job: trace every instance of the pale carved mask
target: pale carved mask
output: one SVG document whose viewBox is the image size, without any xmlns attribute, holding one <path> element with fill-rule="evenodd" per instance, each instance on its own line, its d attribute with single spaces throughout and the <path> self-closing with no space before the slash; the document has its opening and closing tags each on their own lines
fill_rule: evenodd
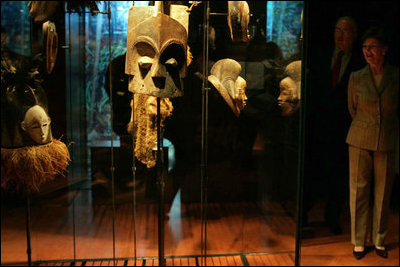
<svg viewBox="0 0 400 267">
<path fill-rule="evenodd" d="M 232 41 L 237 42 L 247 42 L 249 39 L 249 35 L 248 26 L 250 19 L 250 12 L 248 4 L 246 1 L 228 1 L 228 24 L 230 31 Z"/>
<path fill-rule="evenodd" d="M 21 129 L 27 133 L 33 141 L 37 144 L 45 144 L 51 141 L 50 123 L 51 121 L 49 117 L 45 111 L 42 107 L 38 105 L 34 105 L 27 110 L 25 114 L 24 119 L 21 123 Z"/>
<path fill-rule="evenodd" d="M 247 101 L 246 91 L 247 87 L 247 83 L 243 77 L 239 76 L 236 81 L 235 84 L 235 88 L 238 94 L 236 99 L 235 100 L 236 104 L 240 111 L 241 110 L 245 108 Z"/>
<path fill-rule="evenodd" d="M 232 110 L 236 116 L 240 116 L 240 111 L 245 107 L 247 98 L 246 95 L 246 90 L 247 84 L 245 80 L 241 77 L 239 75 L 241 71 L 241 65 L 236 61 L 232 59 L 222 59 L 216 62 L 211 69 L 208 79 L 214 86 Z"/>
<path fill-rule="evenodd" d="M 183 95 L 183 83 L 182 79 L 186 76 L 187 66 L 187 47 L 188 25 L 188 14 L 186 6 L 176 5 L 171 5 L 170 10 L 170 15 L 163 14 L 160 1 L 156 1 L 157 6 L 139 7 L 130 7 L 129 14 L 125 73 L 129 75 L 129 91 L 163 98 L 178 97 Z"/>
<path fill-rule="evenodd" d="M 280 94 L 278 98 L 278 103 L 281 109 L 281 116 L 289 116 L 293 114 L 298 110 L 300 106 L 301 86 L 301 60 L 298 60 L 291 63 L 286 67 L 285 71 L 288 76 L 281 80 L 280 85 Z"/>
<path fill-rule="evenodd" d="M 50 126 L 50 120 L 47 109 L 47 100 L 44 89 L 41 85 L 42 79 L 37 67 L 42 63 L 39 55 L 31 59 L 25 58 L 17 59 L 7 58 L 2 56 L 2 67 L 1 78 L 2 83 L 1 114 L 1 129 L 2 133 L 1 138 L 1 187 L 6 189 L 10 188 L 15 189 L 23 188 L 28 191 L 33 190 L 38 191 L 42 183 L 48 182 L 65 173 L 70 158 L 68 149 L 65 144 L 58 140 L 52 138 L 52 134 Z"/>
<path fill-rule="evenodd" d="M 2 148 L 19 148 L 29 146 L 36 146 L 48 143 L 52 141 L 51 134 L 51 129 L 46 130 L 50 121 L 47 114 L 47 98 L 44 90 L 41 85 L 41 79 L 38 67 L 42 62 L 38 56 L 31 59 L 12 60 L 6 57 L 2 58 L 2 96 L 1 100 Z M 34 130 L 33 126 L 34 122 L 42 125 L 45 136 L 42 138 L 40 133 L 36 134 L 39 130 Z M 48 123 L 43 128 L 42 124 L 46 124 L 46 120 Z"/>
</svg>

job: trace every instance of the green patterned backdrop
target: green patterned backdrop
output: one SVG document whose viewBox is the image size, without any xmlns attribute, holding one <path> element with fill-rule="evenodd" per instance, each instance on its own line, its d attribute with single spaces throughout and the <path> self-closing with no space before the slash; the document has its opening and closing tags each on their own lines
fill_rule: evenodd
<svg viewBox="0 0 400 267">
<path fill-rule="evenodd" d="M 266 33 L 267 41 L 271 41 L 276 43 L 282 50 L 285 59 L 298 52 L 297 39 L 301 31 L 302 27 L 301 14 L 303 9 L 304 3 L 303 1 L 267 1 L 267 31 Z"/>
</svg>

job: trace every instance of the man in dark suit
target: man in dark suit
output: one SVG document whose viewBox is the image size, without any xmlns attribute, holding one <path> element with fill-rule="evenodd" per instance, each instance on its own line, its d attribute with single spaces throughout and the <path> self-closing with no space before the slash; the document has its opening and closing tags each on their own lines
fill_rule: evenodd
<svg viewBox="0 0 400 267">
<path fill-rule="evenodd" d="M 348 129 L 351 122 L 351 117 L 347 108 L 347 92 L 350 73 L 362 67 L 362 57 L 354 43 L 357 37 L 357 27 L 355 21 L 349 17 L 341 17 L 337 21 L 334 31 L 335 48 L 333 52 L 331 63 L 331 79 L 327 78 L 331 83 L 331 89 L 328 96 L 327 111 L 327 131 L 328 135 L 327 152 L 327 168 L 325 173 L 327 180 L 327 200 L 325 208 L 324 217 L 329 226 L 332 233 L 337 234 L 341 233 L 340 221 L 340 217 L 343 204 L 348 198 L 348 154 L 345 141 Z"/>
<path fill-rule="evenodd" d="M 333 234 L 341 234 L 340 218 L 342 207 L 348 197 L 348 153 L 345 141 L 351 118 L 347 108 L 347 87 L 350 73 L 362 67 L 362 56 L 355 44 L 357 37 L 357 25 L 352 17 L 340 17 L 336 22 L 334 30 L 334 51 L 321 49 L 319 54 L 311 64 L 310 76 L 313 94 L 317 94 L 317 98 L 312 116 L 314 121 L 312 128 L 312 166 L 314 179 L 304 186 L 311 186 L 310 192 L 304 192 L 311 195 L 320 194 L 326 199 L 324 218 Z M 312 200 L 305 196 L 305 213 L 310 209 Z"/>
</svg>

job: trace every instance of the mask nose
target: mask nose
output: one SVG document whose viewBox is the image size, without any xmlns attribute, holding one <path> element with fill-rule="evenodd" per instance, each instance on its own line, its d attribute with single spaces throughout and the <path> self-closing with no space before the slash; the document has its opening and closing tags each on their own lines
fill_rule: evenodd
<svg viewBox="0 0 400 267">
<path fill-rule="evenodd" d="M 152 79 L 155 86 L 156 87 L 160 89 L 164 89 L 165 87 L 166 78 L 165 75 L 165 71 L 162 70 L 162 68 L 165 68 L 160 64 L 158 64 L 154 66 L 152 73 Z"/>
<path fill-rule="evenodd" d="M 45 137 L 45 128 L 46 127 L 42 126 L 40 128 L 40 135 L 43 140 Z"/>
</svg>

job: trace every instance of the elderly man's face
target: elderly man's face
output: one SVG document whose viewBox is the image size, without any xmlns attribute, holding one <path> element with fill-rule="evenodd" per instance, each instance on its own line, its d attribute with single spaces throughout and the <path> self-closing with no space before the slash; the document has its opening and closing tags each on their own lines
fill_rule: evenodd
<svg viewBox="0 0 400 267">
<path fill-rule="evenodd" d="M 356 34 L 355 31 L 354 26 L 350 21 L 346 19 L 339 20 L 336 24 L 334 32 L 334 36 L 335 46 L 339 48 L 340 50 L 345 51 L 352 45 L 356 38 Z"/>
</svg>

